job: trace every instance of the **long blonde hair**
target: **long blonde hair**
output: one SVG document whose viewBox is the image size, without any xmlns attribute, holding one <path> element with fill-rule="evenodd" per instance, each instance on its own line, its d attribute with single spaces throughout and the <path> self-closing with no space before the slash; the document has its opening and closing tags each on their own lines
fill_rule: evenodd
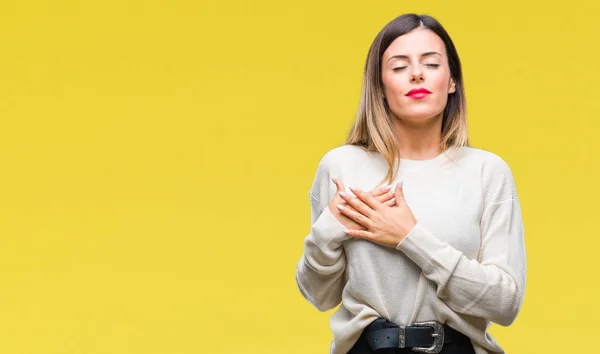
<svg viewBox="0 0 600 354">
<path fill-rule="evenodd" d="M 399 157 L 398 148 L 388 105 L 385 98 L 381 73 L 381 63 L 383 54 L 390 44 L 398 37 L 420 27 L 424 27 L 436 33 L 444 42 L 448 58 L 450 72 L 456 88 L 455 92 L 449 95 L 447 103 L 443 113 L 440 149 L 444 151 L 451 147 L 457 147 L 470 146 L 468 138 L 465 94 L 460 60 L 454 45 L 447 32 L 437 20 L 428 15 L 404 14 L 391 21 L 378 33 L 369 50 L 364 71 L 363 83 L 360 101 L 355 121 L 346 139 L 345 144 L 356 145 L 369 152 L 379 152 L 390 166 L 387 174 L 380 184 L 386 181 L 390 185 L 398 173 L 394 169 L 394 164 Z"/>
</svg>

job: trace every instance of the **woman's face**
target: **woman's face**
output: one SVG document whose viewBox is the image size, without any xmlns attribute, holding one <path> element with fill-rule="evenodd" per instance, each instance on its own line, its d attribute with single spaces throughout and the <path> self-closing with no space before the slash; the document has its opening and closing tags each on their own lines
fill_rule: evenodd
<svg viewBox="0 0 600 354">
<path fill-rule="evenodd" d="M 398 118 L 416 123 L 427 121 L 435 117 L 440 117 L 446 105 L 449 93 L 455 92 L 455 86 L 451 77 L 444 44 L 440 37 L 430 30 L 423 28 L 415 30 L 396 38 L 384 52 L 382 60 L 382 78 L 385 94 L 391 111 Z M 424 89 L 431 93 L 408 95 L 410 91 L 416 89 Z"/>
</svg>

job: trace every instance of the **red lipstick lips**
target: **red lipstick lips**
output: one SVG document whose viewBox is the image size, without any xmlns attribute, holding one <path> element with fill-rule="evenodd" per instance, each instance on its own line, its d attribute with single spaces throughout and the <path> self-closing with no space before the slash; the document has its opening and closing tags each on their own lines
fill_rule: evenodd
<svg viewBox="0 0 600 354">
<path fill-rule="evenodd" d="M 416 88 L 418 89 L 413 89 L 409 91 L 406 95 L 412 98 L 419 99 L 426 97 L 429 93 L 430 94 L 432 93 L 428 90 L 424 88 Z"/>
</svg>

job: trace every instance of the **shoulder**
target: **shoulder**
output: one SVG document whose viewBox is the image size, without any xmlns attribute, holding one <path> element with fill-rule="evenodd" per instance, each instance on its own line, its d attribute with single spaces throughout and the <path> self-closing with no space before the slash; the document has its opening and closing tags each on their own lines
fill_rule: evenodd
<svg viewBox="0 0 600 354">
<path fill-rule="evenodd" d="M 469 147 L 463 147 L 458 154 L 457 160 L 461 166 L 466 167 L 471 171 L 476 172 L 480 177 L 483 180 L 503 178 L 512 178 L 512 171 L 507 161 L 497 154 L 493 152 L 479 148 Z"/>
<path fill-rule="evenodd" d="M 344 144 L 345 145 L 338 146 L 327 151 L 323 157 L 323 159 L 330 163 L 334 163 L 350 159 L 354 159 L 360 157 L 365 157 L 369 154 L 366 150 L 361 147 L 356 145 Z"/>
<path fill-rule="evenodd" d="M 492 169 L 506 169 L 510 170 L 508 163 L 500 156 L 493 152 L 479 148 L 471 147 L 462 147 L 461 159 L 465 160 L 469 163 L 475 164 L 483 168 Z"/>
<path fill-rule="evenodd" d="M 481 183 L 481 186 L 485 201 L 489 203 L 502 201 L 508 199 L 517 199 L 516 187 L 511 167 L 509 165 L 506 160 L 497 154 L 483 149 L 470 147 L 464 147 L 460 158 L 477 169 Z"/>
<path fill-rule="evenodd" d="M 319 170 L 327 170 L 327 171 L 340 169 L 339 168 L 349 162 L 355 162 L 359 159 L 364 158 L 368 158 L 369 154 L 366 150 L 359 146 L 354 145 L 344 144 L 345 145 L 338 146 L 331 149 L 324 154 L 320 160 L 319 165 Z"/>
<path fill-rule="evenodd" d="M 331 178 L 340 176 L 340 171 L 344 170 L 349 165 L 358 163 L 360 166 L 360 159 L 368 157 L 368 152 L 358 146 L 352 145 L 343 145 L 331 149 L 324 154 L 321 158 L 318 165 L 310 191 L 311 197 L 317 200 L 328 201 L 332 199 L 336 191 L 336 187 Z"/>
</svg>

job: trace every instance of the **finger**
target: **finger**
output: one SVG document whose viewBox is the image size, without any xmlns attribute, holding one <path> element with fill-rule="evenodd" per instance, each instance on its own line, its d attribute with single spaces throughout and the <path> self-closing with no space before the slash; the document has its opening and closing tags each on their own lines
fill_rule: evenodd
<svg viewBox="0 0 600 354">
<path fill-rule="evenodd" d="M 365 239 L 369 240 L 373 238 L 373 234 L 367 230 L 355 230 L 345 229 L 344 232 L 348 235 L 353 237 Z"/>
<path fill-rule="evenodd" d="M 373 216 L 374 210 L 372 209 L 366 204 L 357 197 L 352 196 L 348 193 L 343 192 L 339 194 L 342 198 L 347 204 L 348 205 L 353 207 L 356 211 L 357 212 L 367 217 L 367 218 L 371 218 Z"/>
<path fill-rule="evenodd" d="M 345 208 L 350 210 L 352 212 L 358 213 L 358 212 L 355 208 L 348 204 L 343 201 L 340 203 L 338 204 L 340 204 Z"/>
<path fill-rule="evenodd" d="M 336 189 L 337 193 L 342 192 L 346 189 L 345 188 L 343 184 L 340 180 L 335 177 L 332 177 L 332 180 L 336 186 Z"/>
<path fill-rule="evenodd" d="M 346 216 L 357 223 L 367 228 L 369 228 L 371 224 L 370 219 L 364 215 L 354 209 L 350 208 L 346 205 L 346 206 L 339 204 L 335 205 L 339 209 L 340 213 Z"/>
<path fill-rule="evenodd" d="M 355 213 L 354 215 L 362 215 L 364 218 L 364 214 L 361 213 L 357 210 L 351 206 L 347 204 L 342 205 L 348 210 L 349 208 L 349 211 Z"/>
<path fill-rule="evenodd" d="M 392 199 L 385 202 L 383 204 L 390 207 L 394 206 L 396 204 L 395 202 L 395 198 L 392 198 Z"/>
<path fill-rule="evenodd" d="M 350 189 L 360 200 L 362 202 L 371 209 L 374 210 L 378 210 L 382 205 L 379 201 L 367 193 L 361 190 L 362 189 L 354 188 L 350 187 Z M 355 204 L 351 204 L 356 207 L 359 206 Z M 358 209 L 361 210 L 363 209 Z M 371 215 L 366 215 L 369 216 Z"/>
<path fill-rule="evenodd" d="M 402 181 L 396 185 L 395 192 L 395 198 L 398 204 L 400 203 L 404 203 L 405 201 L 403 190 L 403 183 Z"/>
<path fill-rule="evenodd" d="M 375 198 L 380 202 L 383 203 L 395 197 L 395 190 L 390 187 L 390 191 L 381 196 Z"/>
<path fill-rule="evenodd" d="M 369 191 L 368 193 L 373 196 L 376 197 L 378 197 L 384 195 L 388 192 L 391 191 L 392 187 L 390 186 L 385 186 Z"/>
</svg>

